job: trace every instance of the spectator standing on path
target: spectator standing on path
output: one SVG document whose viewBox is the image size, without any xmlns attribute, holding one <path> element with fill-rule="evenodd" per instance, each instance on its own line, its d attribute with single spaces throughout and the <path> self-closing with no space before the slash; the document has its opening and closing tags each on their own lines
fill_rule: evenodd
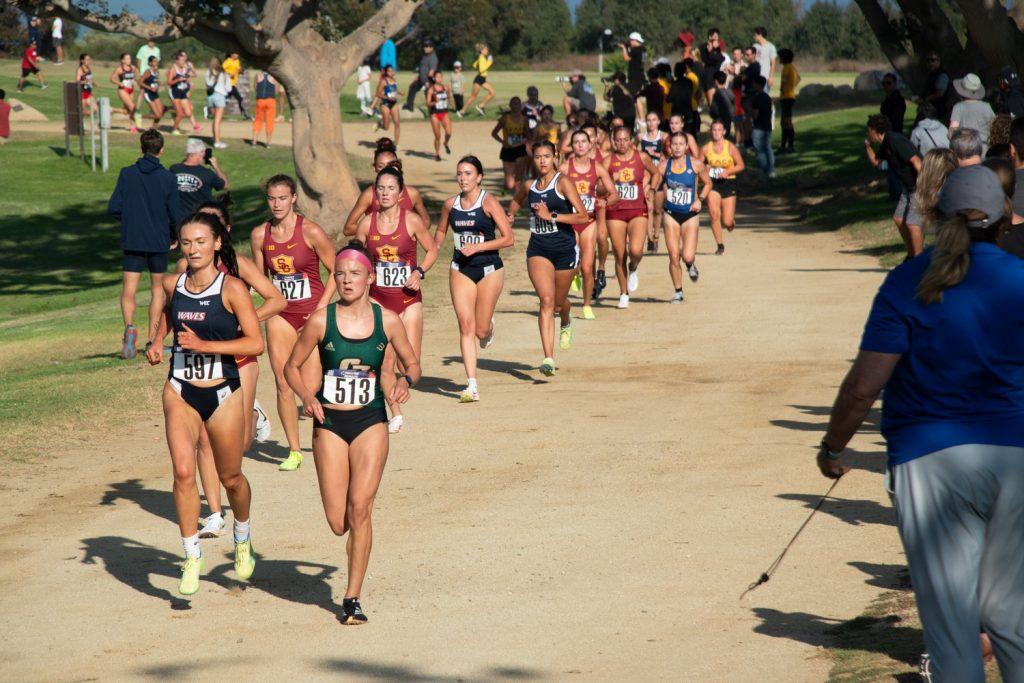
<svg viewBox="0 0 1024 683">
<path fill-rule="evenodd" d="M 781 124 L 782 132 L 779 153 L 786 154 L 795 152 L 795 130 L 793 120 L 793 112 L 796 96 L 796 89 L 801 79 L 799 74 L 794 64 L 794 52 L 788 48 L 783 48 L 779 53 L 779 58 L 782 63 L 780 89 L 781 115 Z"/>
<path fill-rule="evenodd" d="M 248 120 L 250 119 L 240 92 L 237 87 L 240 74 L 244 73 L 239 56 L 237 52 L 232 52 L 228 57 L 224 59 L 221 65 L 223 70 L 230 77 L 230 90 L 228 96 L 236 101 L 243 119 Z"/>
<path fill-rule="evenodd" d="M 121 309 L 125 327 L 122 343 L 121 358 L 135 358 L 137 334 L 134 324 L 137 291 L 143 268 L 147 268 L 151 278 L 151 300 L 149 314 L 147 344 L 153 342 L 165 302 L 163 280 L 168 264 L 168 254 L 176 226 L 186 215 L 181 206 L 176 179 L 160 162 L 164 146 L 163 136 L 154 128 L 143 132 L 140 137 L 142 156 L 135 164 L 121 169 L 115 188 L 108 202 L 108 214 L 121 221 L 121 234 L 123 282 L 121 298 Z"/>
<path fill-rule="evenodd" d="M 396 46 L 393 40 L 389 38 L 381 46 L 379 53 L 379 67 L 382 72 L 386 66 L 390 66 L 393 70 L 397 70 L 397 65 Z"/>
<path fill-rule="evenodd" d="M 954 89 L 963 99 L 951 108 L 949 128 L 951 134 L 957 127 L 972 128 L 980 133 L 984 150 L 987 146 L 990 126 L 995 114 L 990 104 L 982 99 L 985 95 L 985 88 L 981 80 L 976 74 L 969 73 L 962 78 L 953 80 Z"/>
<path fill-rule="evenodd" d="M 580 69 L 576 69 L 570 74 L 568 82 L 560 81 L 561 85 L 566 94 L 563 100 L 563 108 L 567 117 L 571 114 L 582 110 L 597 111 L 596 96 L 593 89 L 587 81 L 584 73 Z"/>
<path fill-rule="evenodd" d="M 953 170 L 940 193 L 936 209 L 940 219 L 935 246 L 925 254 L 894 269 L 880 287 L 865 326 L 859 352 L 840 389 L 817 455 L 817 465 L 824 476 L 837 479 L 849 470 L 840 455 L 884 388 L 881 429 L 888 451 L 886 487 L 893 499 L 934 680 L 979 683 L 986 681 L 979 630 L 988 635 L 1004 681 L 1024 681 L 1024 546 L 1021 534 L 1021 511 L 1024 507 L 1024 365 L 1019 361 L 1024 339 L 1024 262 L 994 245 L 997 235 L 1007 223 L 1006 196 L 995 172 L 982 166 Z"/>
<path fill-rule="evenodd" d="M 1010 114 L 1014 118 L 1024 118 L 1024 89 L 1021 85 L 1019 75 L 1014 67 L 1004 67 L 999 75 L 997 84 L 998 88 L 992 95 L 992 107 L 997 114 L 1002 113 Z"/>
<path fill-rule="evenodd" d="M 906 110 L 906 103 L 905 99 L 897 86 L 897 79 L 895 73 L 886 73 L 882 80 L 882 88 L 885 95 L 880 107 L 880 113 L 888 118 L 891 126 L 891 130 L 902 135 L 904 131 L 904 126 Z"/>
<path fill-rule="evenodd" d="M 934 105 L 928 102 L 923 102 L 918 108 L 919 121 L 911 133 L 910 141 L 918 150 L 922 157 L 933 149 L 949 149 L 949 132 L 945 125 L 936 119 L 936 111 Z"/>
<path fill-rule="evenodd" d="M 170 171 L 175 177 L 180 203 L 184 214 L 189 215 L 196 211 L 203 204 L 214 200 L 213 191 L 226 191 L 229 187 L 228 177 L 220 168 L 215 156 L 211 155 L 206 159 L 207 145 L 199 138 L 188 138 L 185 147 L 185 160 L 171 166 Z"/>
<path fill-rule="evenodd" d="M 429 86 L 433 81 L 433 75 L 438 70 L 439 62 L 437 55 L 434 50 L 433 42 L 429 39 L 425 39 L 422 44 L 423 52 L 418 69 L 417 78 L 410 84 L 404 109 L 410 112 L 414 110 L 415 97 L 417 92 Z"/>
<path fill-rule="evenodd" d="M 53 19 L 51 31 L 51 37 L 53 46 L 56 53 L 56 65 L 61 65 L 64 63 L 63 42 L 63 21 L 59 16 Z"/>
<path fill-rule="evenodd" d="M 10 134 L 10 126 L 9 122 L 11 106 L 6 100 L 6 92 L 0 88 L 0 144 L 4 144 L 8 141 Z"/>
<path fill-rule="evenodd" d="M 878 169 L 883 161 L 898 180 L 900 193 L 893 216 L 894 222 L 906 246 L 908 259 L 913 258 L 923 250 L 923 238 L 921 228 L 922 219 L 917 210 L 915 194 L 917 176 L 922 170 L 922 160 L 917 150 L 906 137 L 892 131 L 890 121 L 880 113 L 869 117 L 867 125 L 867 135 L 864 143 L 867 157 L 870 163 Z M 878 152 L 875 151 L 872 145 L 878 145 Z"/>
<path fill-rule="evenodd" d="M 18 82 L 17 89 L 19 93 L 23 92 L 26 78 L 33 73 L 36 77 L 41 89 L 46 90 L 47 86 L 38 67 L 39 57 L 37 50 L 37 43 L 33 40 L 26 49 L 23 54 L 21 65 L 21 76 Z"/>
<path fill-rule="evenodd" d="M 778 54 L 775 45 L 768 41 L 767 37 L 768 33 L 765 27 L 761 26 L 754 29 L 754 48 L 756 52 L 756 59 L 760 66 L 760 74 L 766 78 L 767 82 L 766 92 L 770 92 L 771 88 L 774 87 Z"/>
<path fill-rule="evenodd" d="M 365 60 L 356 70 L 357 85 L 357 89 L 356 93 L 360 108 L 361 113 L 365 116 L 370 117 L 373 113 L 370 107 L 373 98 L 370 83 L 372 70 L 369 64 L 369 60 Z"/>
<path fill-rule="evenodd" d="M 972 128 L 961 127 L 951 131 L 950 139 L 950 149 L 955 153 L 960 167 L 982 164 L 983 146 L 980 133 Z"/>
<path fill-rule="evenodd" d="M 265 71 L 260 71 L 255 75 L 252 90 L 255 94 L 255 105 L 251 146 L 256 146 L 259 134 L 265 125 L 266 133 L 265 147 L 270 148 L 276 121 L 276 102 L 279 86 L 275 79 Z"/>
<path fill-rule="evenodd" d="M 926 54 L 925 61 L 928 71 L 921 97 L 922 101 L 930 102 L 936 108 L 937 119 L 945 124 L 949 122 L 949 117 L 951 89 L 951 82 L 949 76 L 942 66 L 939 54 L 933 51 Z"/>
<path fill-rule="evenodd" d="M 619 44 L 622 55 L 627 64 L 627 69 L 625 85 L 630 93 L 635 99 L 643 87 L 645 79 L 645 59 L 646 55 L 643 36 L 638 32 L 634 31 L 628 35 L 628 42 Z"/>
<path fill-rule="evenodd" d="M 140 73 L 149 67 L 149 61 L 150 57 L 155 56 L 159 62 L 161 58 L 161 51 L 151 38 L 137 50 L 136 57 L 137 67 Z"/>
<path fill-rule="evenodd" d="M 213 121 L 212 127 L 213 131 L 214 147 L 220 149 L 227 148 L 228 144 L 223 142 L 221 138 L 222 122 L 228 96 L 233 88 L 230 77 L 224 69 L 220 60 L 213 56 L 206 72 L 205 81 L 208 95 L 207 100 L 207 108 Z"/>
<path fill-rule="evenodd" d="M 762 76 L 757 76 L 754 81 L 755 94 L 750 104 L 750 109 L 753 121 L 753 142 L 758 166 L 770 179 L 776 177 L 774 153 L 771 144 L 772 122 L 772 99 L 766 90 L 768 81 Z"/>
<path fill-rule="evenodd" d="M 1013 162 L 1015 167 L 1015 171 L 1014 212 L 1020 215 L 1024 215 L 1024 117 L 1013 120 L 1010 131 L 1010 142 Z"/>
</svg>

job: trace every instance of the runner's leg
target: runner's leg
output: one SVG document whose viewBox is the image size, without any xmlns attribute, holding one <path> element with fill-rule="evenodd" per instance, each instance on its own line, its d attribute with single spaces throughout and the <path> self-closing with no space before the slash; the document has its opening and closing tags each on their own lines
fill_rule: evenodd
<svg viewBox="0 0 1024 683">
<path fill-rule="evenodd" d="M 628 258 L 627 235 L 627 223 L 620 220 L 607 220 L 606 222 L 614 255 L 615 273 L 620 289 L 620 294 L 627 294 L 627 262 Z"/>
<path fill-rule="evenodd" d="M 266 320 L 267 344 L 268 355 L 275 377 L 277 396 L 277 409 L 285 434 L 289 451 L 300 452 L 300 443 L 296 399 L 283 374 L 284 366 L 299 335 L 290 324 L 278 315 Z M 318 381 L 308 386 L 319 386 Z M 316 355 L 311 354 L 310 361 Z"/>
<path fill-rule="evenodd" d="M 383 425 L 375 425 L 359 435 L 349 447 L 348 456 L 350 464 L 349 487 L 346 502 L 346 518 L 350 532 L 347 544 L 348 558 L 348 582 L 345 597 L 359 597 L 369 560 L 372 544 L 372 508 L 388 456 L 388 434 Z"/>
<path fill-rule="evenodd" d="M 539 301 L 539 309 L 538 324 L 544 358 L 553 358 L 555 331 L 554 315 L 556 298 L 556 272 L 553 263 L 546 258 L 536 256 L 528 258 L 528 274 L 537 294 Z"/>
</svg>

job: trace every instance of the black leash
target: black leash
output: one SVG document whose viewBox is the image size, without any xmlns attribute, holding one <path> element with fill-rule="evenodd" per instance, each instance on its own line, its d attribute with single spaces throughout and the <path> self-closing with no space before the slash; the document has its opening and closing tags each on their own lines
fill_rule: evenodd
<svg viewBox="0 0 1024 683">
<path fill-rule="evenodd" d="M 746 590 L 740 596 L 741 601 L 748 594 L 763 584 L 768 582 L 771 577 L 781 564 L 784 557 L 816 513 L 838 484 L 842 477 L 835 479 L 823 496 L 819 500 L 805 520 L 778 556 L 765 571 L 760 576 L 758 580 L 750 584 Z"/>
</svg>

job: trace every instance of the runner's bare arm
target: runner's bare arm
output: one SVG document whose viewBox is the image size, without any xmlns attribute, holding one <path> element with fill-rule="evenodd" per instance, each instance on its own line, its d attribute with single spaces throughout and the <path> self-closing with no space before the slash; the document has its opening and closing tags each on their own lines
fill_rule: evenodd
<svg viewBox="0 0 1024 683">
<path fill-rule="evenodd" d="M 490 249 L 492 250 L 512 247 L 515 240 L 511 222 L 502 209 L 500 202 L 492 195 L 488 193 L 485 197 L 482 207 L 485 213 L 491 217 L 495 224 L 496 230 L 500 235 L 500 238 L 481 244 L 479 250 Z"/>
<path fill-rule="evenodd" d="M 566 224 L 574 224 L 585 225 L 591 221 L 589 216 L 573 182 L 563 175 L 559 175 L 558 180 L 558 189 L 560 192 L 573 207 L 574 212 L 570 214 L 558 214 L 558 222 Z M 550 214 L 545 205 L 537 208 L 537 215 L 543 218 L 550 219 Z M 543 215 L 545 212 L 549 213 L 548 217 Z"/>
<path fill-rule="evenodd" d="M 438 248 L 443 244 L 446 237 L 450 212 L 456 197 L 450 197 L 443 204 L 438 223 L 435 230 L 433 238 L 435 244 Z"/>
<path fill-rule="evenodd" d="M 641 160 L 646 171 L 650 174 L 649 181 L 651 187 L 659 187 L 662 175 L 661 170 L 655 165 L 647 154 L 643 152 L 639 152 Z"/>
<path fill-rule="evenodd" d="M 494 127 L 491 132 L 491 137 L 504 146 L 504 141 L 498 134 L 503 128 L 505 117 L 504 113 L 497 121 Z"/>
<path fill-rule="evenodd" d="M 733 165 L 730 170 L 728 178 L 734 178 L 739 173 L 745 170 L 745 163 L 743 157 L 738 148 L 734 143 L 728 141 L 730 155 L 733 160 Z"/>
<path fill-rule="evenodd" d="M 439 251 L 438 246 L 431 236 L 427 227 L 417 215 L 406 215 L 406 228 L 409 233 L 419 244 L 425 252 L 423 260 L 419 266 L 425 272 L 429 271 L 437 259 Z M 406 287 L 415 291 L 420 289 L 422 277 L 419 270 L 414 270 L 409 276 Z"/>
<path fill-rule="evenodd" d="M 285 364 L 283 371 L 286 380 L 291 389 L 302 400 L 303 410 L 306 415 L 322 421 L 324 417 L 323 409 L 315 396 L 317 387 L 308 387 L 304 382 L 300 368 L 323 338 L 326 327 L 326 321 L 327 313 L 326 309 L 317 309 L 307 320 L 300 333 Z"/>
<path fill-rule="evenodd" d="M 343 230 L 344 236 L 354 236 L 356 233 L 357 225 L 366 212 L 370 207 L 372 203 L 372 193 L 375 191 L 371 185 L 362 191 L 357 201 L 351 210 L 346 220 Z"/>
<path fill-rule="evenodd" d="M 253 260 L 260 272 L 266 272 L 266 266 L 264 262 L 262 250 L 264 238 L 265 230 L 264 226 L 260 225 L 251 231 L 250 240 L 250 246 Z"/>
<path fill-rule="evenodd" d="M 286 308 L 287 302 L 282 294 L 262 272 L 251 259 L 241 255 L 236 255 L 240 278 L 264 299 L 264 303 L 256 309 L 257 319 L 262 322 L 280 313 Z"/>
<path fill-rule="evenodd" d="M 418 358 L 409 341 L 404 325 L 398 315 L 387 309 L 382 309 L 382 321 L 389 341 L 405 369 L 405 374 L 398 378 L 391 390 L 388 400 L 393 404 L 400 404 L 406 402 L 409 397 L 409 385 L 407 375 L 415 383 L 421 378 L 421 371 Z"/>
<path fill-rule="evenodd" d="M 367 238 L 370 222 L 370 215 L 364 214 L 358 221 L 354 237 L 365 246 L 367 242 Z"/>
<path fill-rule="evenodd" d="M 619 202 L 620 198 L 615 190 L 613 182 L 610 175 L 604 165 L 600 164 L 595 164 L 596 170 L 598 177 L 598 184 L 604 188 L 605 196 L 601 201 L 605 207 L 612 206 Z"/>
<path fill-rule="evenodd" d="M 152 366 L 158 364 L 162 361 L 163 355 L 163 341 L 167 335 L 170 328 L 170 311 L 171 301 L 176 283 L 178 278 L 170 278 L 164 277 L 162 285 L 165 295 L 165 306 L 159 318 L 156 331 L 152 340 L 148 340 L 152 344 L 147 344 L 146 353 L 147 359 Z"/>
<path fill-rule="evenodd" d="M 119 65 L 111 74 L 109 81 L 115 85 L 119 85 L 119 80 L 118 76 L 119 76 L 121 69 Z"/>
<path fill-rule="evenodd" d="M 699 147 L 695 137 L 687 132 L 687 138 L 688 152 L 691 157 L 699 157 L 700 153 Z"/>
<path fill-rule="evenodd" d="M 407 187 L 408 194 L 413 204 L 413 210 L 422 220 L 429 231 L 431 224 L 431 219 L 429 214 L 426 209 L 422 196 L 418 189 L 411 187 Z"/>
<path fill-rule="evenodd" d="M 327 270 L 329 276 L 324 284 L 324 290 L 317 305 L 318 309 L 324 307 L 331 302 L 336 291 L 336 283 L 334 275 L 335 263 L 335 251 L 334 246 L 327 234 L 318 224 L 308 220 L 304 222 L 303 233 L 309 242 L 308 246 L 314 250 L 323 268 Z"/>
</svg>

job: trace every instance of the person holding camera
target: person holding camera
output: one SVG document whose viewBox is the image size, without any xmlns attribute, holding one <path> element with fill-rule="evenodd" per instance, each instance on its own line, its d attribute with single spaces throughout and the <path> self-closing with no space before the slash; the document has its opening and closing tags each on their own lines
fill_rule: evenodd
<svg viewBox="0 0 1024 683">
<path fill-rule="evenodd" d="M 627 77 L 626 84 L 631 95 L 635 98 L 643 87 L 645 80 L 644 64 L 645 60 L 645 53 L 644 40 L 639 32 L 635 31 L 629 34 L 627 42 L 618 45 L 627 64 Z"/>
<path fill-rule="evenodd" d="M 604 99 L 611 104 L 613 116 L 621 118 L 625 126 L 631 131 L 635 129 L 636 111 L 634 97 L 627 85 L 626 75 L 620 71 L 614 73 L 610 80 L 604 78 L 605 86 Z"/>
<path fill-rule="evenodd" d="M 214 200 L 213 191 L 226 191 L 229 186 L 228 178 L 220 168 L 215 157 L 212 156 L 212 149 L 207 147 L 203 141 L 197 138 L 188 138 L 185 147 L 185 158 L 183 162 L 171 166 L 169 170 L 176 178 L 180 202 L 185 215 L 189 215 L 196 211 L 201 204 Z"/>
<path fill-rule="evenodd" d="M 579 69 L 575 69 L 568 77 L 559 77 L 559 82 L 566 94 L 563 100 L 563 107 L 567 117 L 582 110 L 596 111 L 596 98 L 593 88 L 587 83 L 584 73 Z"/>
</svg>

